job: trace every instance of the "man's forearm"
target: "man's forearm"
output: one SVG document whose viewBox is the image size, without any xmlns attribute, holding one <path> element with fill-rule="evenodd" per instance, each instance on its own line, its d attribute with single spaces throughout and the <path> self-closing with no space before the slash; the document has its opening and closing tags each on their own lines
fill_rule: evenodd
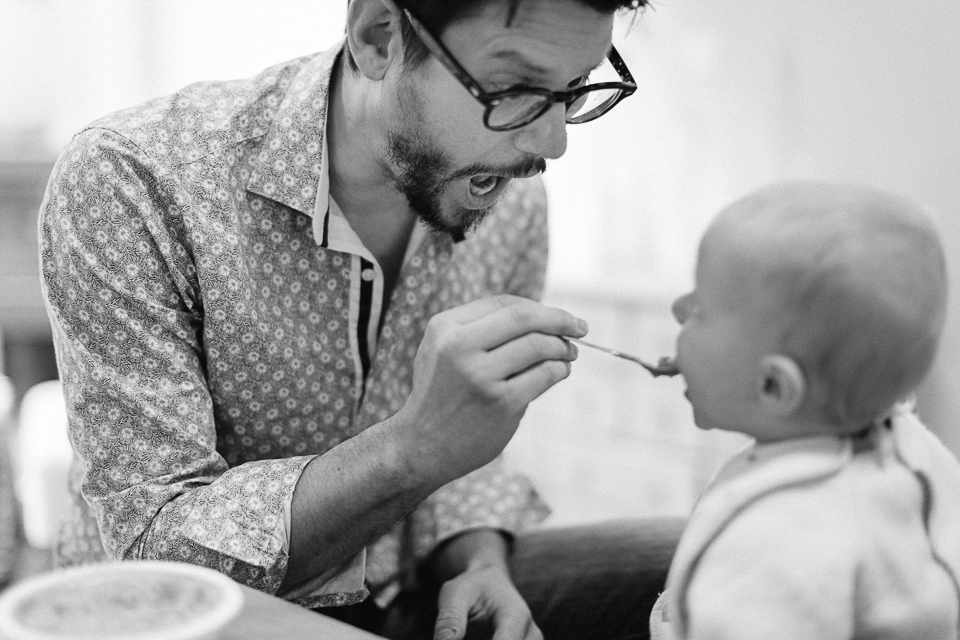
<svg viewBox="0 0 960 640">
<path fill-rule="evenodd" d="M 443 483 L 423 475 L 411 466 L 401 444 L 393 438 L 393 431 L 389 420 L 371 427 L 312 461 L 304 470 L 294 492 L 291 511 L 290 547 L 288 569 L 281 590 L 295 586 L 342 562 L 385 533 Z"/>
<path fill-rule="evenodd" d="M 430 561 L 429 569 L 434 578 L 441 583 L 453 578 L 469 570 L 492 567 L 501 568 L 509 574 L 508 563 L 509 544 L 504 534 L 494 529 L 479 529 L 468 531 L 446 541 L 437 549 Z"/>
</svg>

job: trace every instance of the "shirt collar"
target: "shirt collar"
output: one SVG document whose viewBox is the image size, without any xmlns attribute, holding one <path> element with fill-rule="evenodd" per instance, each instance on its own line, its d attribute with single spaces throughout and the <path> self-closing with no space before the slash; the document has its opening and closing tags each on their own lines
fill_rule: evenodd
<svg viewBox="0 0 960 640">
<path fill-rule="evenodd" d="M 327 143 L 328 102 L 330 84 L 336 61 L 344 46 L 342 41 L 334 47 L 309 59 L 291 80 L 277 82 L 283 95 L 273 114 L 268 101 L 262 115 L 269 123 L 257 154 L 250 158 L 251 176 L 247 183 L 248 190 L 302 212 L 312 218 L 314 235 L 318 246 L 347 251 L 370 257 L 347 221 L 329 195 L 329 159 Z M 434 236 L 418 221 L 407 249 L 407 259 L 426 237 Z M 434 239 L 442 245 L 451 245 L 449 236 Z M 464 239 L 461 233 L 451 239 L 455 243 Z"/>
<path fill-rule="evenodd" d="M 312 217 L 321 200 L 324 213 L 328 208 L 327 194 L 329 185 L 325 149 L 327 110 L 330 81 L 335 63 L 343 46 L 342 42 L 329 50 L 307 60 L 292 79 L 279 79 L 278 83 L 282 98 L 275 108 L 267 100 L 262 113 L 270 122 L 257 151 L 248 161 L 252 171 L 246 186 L 248 190 L 271 199 Z"/>
</svg>

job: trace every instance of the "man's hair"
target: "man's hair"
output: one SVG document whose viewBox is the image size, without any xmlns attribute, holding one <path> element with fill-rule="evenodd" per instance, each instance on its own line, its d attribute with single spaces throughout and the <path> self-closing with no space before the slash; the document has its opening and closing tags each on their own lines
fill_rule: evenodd
<svg viewBox="0 0 960 640">
<path fill-rule="evenodd" d="M 506 25 L 510 25 L 519 7 L 523 0 L 394 0 L 399 7 L 407 9 L 436 37 L 440 37 L 448 25 L 481 9 L 487 5 L 498 1 L 504 3 L 507 8 Z M 414 32 L 408 21 L 404 20 L 401 31 L 404 47 L 404 64 L 412 68 L 419 66 L 429 57 L 429 52 Z M 575 0 L 579 3 L 603 13 L 611 14 L 623 10 L 635 10 L 646 6 L 650 0 Z M 349 70 L 355 72 L 359 70 L 347 45 L 343 51 Z M 352 0 L 347 0 L 348 7 Z"/>
<path fill-rule="evenodd" d="M 835 425 L 865 425 L 878 418 L 917 387 L 932 365 L 944 323 L 947 291 L 946 261 L 940 239 L 928 215 L 911 201 L 880 191 L 840 185 L 796 183 L 766 189 L 752 199 L 758 226 L 751 238 L 764 244 L 759 291 L 768 292 L 773 320 L 781 328 L 780 349 L 799 363 L 811 386 L 812 409 Z"/>
</svg>

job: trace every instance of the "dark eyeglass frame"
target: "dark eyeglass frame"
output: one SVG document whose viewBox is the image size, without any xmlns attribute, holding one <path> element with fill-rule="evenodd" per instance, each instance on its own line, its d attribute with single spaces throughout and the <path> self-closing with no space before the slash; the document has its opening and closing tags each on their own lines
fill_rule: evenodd
<svg viewBox="0 0 960 640">
<path fill-rule="evenodd" d="M 565 119 L 568 124 L 578 124 L 594 120 L 608 112 L 621 101 L 635 92 L 638 86 L 615 46 L 611 45 L 607 58 L 621 78 L 621 82 L 606 82 L 586 85 L 563 91 L 554 91 L 545 88 L 522 85 L 516 85 L 505 90 L 487 93 L 480 85 L 453 56 L 448 49 L 423 26 L 406 8 L 402 12 L 416 34 L 427 48 L 476 100 L 485 107 L 483 121 L 488 130 L 503 131 L 518 129 L 531 123 L 543 115 L 555 104 L 559 102 L 569 105 L 590 92 L 600 90 L 618 90 L 616 94 L 596 108 L 583 116 Z M 523 95 L 535 95 L 545 99 L 542 107 L 519 121 L 502 126 L 490 125 L 490 116 L 493 110 L 506 99 L 514 98 Z"/>
</svg>

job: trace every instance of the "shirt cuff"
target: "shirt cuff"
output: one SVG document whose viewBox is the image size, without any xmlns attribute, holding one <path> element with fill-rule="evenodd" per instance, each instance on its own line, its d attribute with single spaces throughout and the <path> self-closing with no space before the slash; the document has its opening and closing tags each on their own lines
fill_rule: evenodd
<svg viewBox="0 0 960 640">
<path fill-rule="evenodd" d="M 325 571 L 318 575 L 277 595 L 282 598 L 309 608 L 328 606 L 341 606 L 361 601 L 368 595 L 364 582 L 366 559 L 366 550 L 365 549 L 348 558 L 342 563 Z M 289 492 L 283 506 L 283 517 L 278 523 L 277 537 L 283 541 L 284 552 L 289 558 L 293 492 Z"/>
</svg>

